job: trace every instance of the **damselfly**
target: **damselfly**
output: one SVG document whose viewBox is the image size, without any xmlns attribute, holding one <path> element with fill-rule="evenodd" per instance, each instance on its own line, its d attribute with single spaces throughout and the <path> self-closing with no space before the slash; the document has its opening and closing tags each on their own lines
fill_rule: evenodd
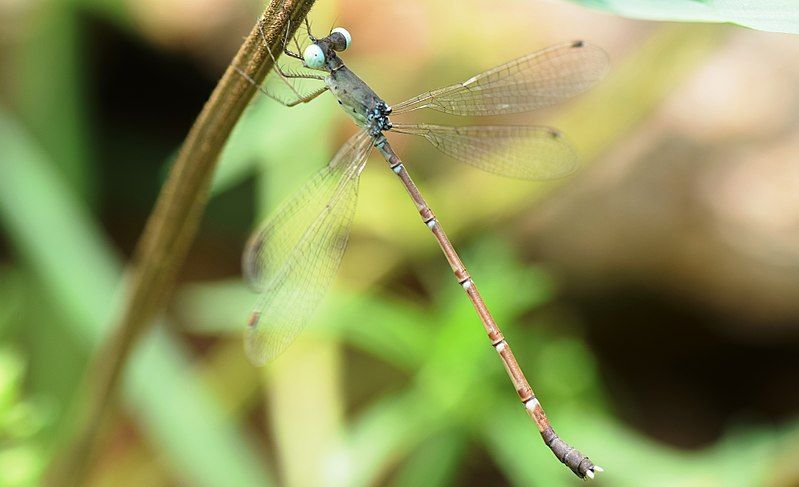
<svg viewBox="0 0 799 487">
<path fill-rule="evenodd" d="M 326 74 L 286 72 L 275 62 L 275 70 L 297 98 L 286 101 L 259 87 L 263 93 L 289 107 L 308 102 L 329 90 L 361 130 L 350 138 L 330 162 L 280 207 L 250 238 L 243 257 L 244 274 L 261 291 L 246 333 L 246 351 L 253 362 L 261 365 L 284 351 L 304 327 L 331 284 L 346 246 L 356 205 L 359 178 L 372 148 L 376 147 L 407 190 L 424 222 L 437 240 L 457 280 L 472 303 L 525 408 L 538 427 L 542 437 L 560 461 L 582 478 L 603 470 L 556 435 L 506 341 L 442 227 L 385 136 L 385 131 L 423 136 L 445 154 L 486 171 L 515 178 L 541 180 L 563 177 L 576 169 L 578 160 L 573 148 L 557 130 L 541 126 L 482 125 L 456 127 L 425 124 L 394 124 L 388 117 L 426 108 L 462 116 L 497 115 L 524 112 L 548 106 L 583 92 L 607 74 L 608 60 L 603 50 L 583 41 L 567 42 L 532 53 L 472 77 L 466 81 L 415 96 L 391 107 L 343 63 L 337 53 L 348 49 L 352 38 L 344 28 L 335 28 L 324 39 L 313 38 L 308 25 L 309 44 L 303 51 L 295 37 L 296 53 L 289 49 L 285 38 L 282 52 L 303 62 L 303 66 Z M 299 78 L 322 81 L 325 85 L 307 95 L 300 94 L 290 81 Z"/>
</svg>

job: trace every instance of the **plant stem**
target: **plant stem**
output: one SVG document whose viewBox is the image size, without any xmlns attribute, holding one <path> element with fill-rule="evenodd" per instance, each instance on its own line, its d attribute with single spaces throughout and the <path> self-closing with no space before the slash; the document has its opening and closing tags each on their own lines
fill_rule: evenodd
<svg viewBox="0 0 799 487">
<path fill-rule="evenodd" d="M 213 172 L 220 153 L 233 128 L 256 91 L 256 87 L 236 72 L 235 65 L 257 82 L 261 82 L 274 65 L 267 49 L 279 56 L 286 30 L 291 36 L 301 24 L 315 0 L 272 0 L 228 67 L 187 135 L 138 243 L 133 261 L 127 273 L 125 294 L 111 334 L 93 359 L 87 372 L 83 400 L 78 404 L 77 429 L 63 456 L 49 472 L 48 483 L 56 485 L 80 485 L 97 448 L 97 439 L 122 371 L 135 344 L 172 293 L 177 274 L 183 263 L 196 233 L 207 199 Z M 261 36 L 261 28 L 266 38 L 266 44 Z"/>
</svg>

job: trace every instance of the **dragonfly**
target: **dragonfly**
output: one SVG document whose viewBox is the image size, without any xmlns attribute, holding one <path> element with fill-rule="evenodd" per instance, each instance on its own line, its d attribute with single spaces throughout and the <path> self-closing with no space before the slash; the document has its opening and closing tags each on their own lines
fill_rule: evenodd
<svg viewBox="0 0 799 487">
<path fill-rule="evenodd" d="M 338 53 L 348 50 L 353 39 L 347 30 L 338 26 L 323 38 L 314 38 L 306 20 L 309 44 L 303 50 L 295 35 L 296 52 L 289 48 L 288 30 L 281 51 L 314 72 L 287 71 L 279 66 L 269 48 L 277 75 L 290 88 L 293 99 L 280 98 L 254 82 L 242 70 L 236 70 L 269 97 L 287 106 L 300 106 L 329 91 L 360 129 L 340 148 L 331 161 L 282 204 L 250 237 L 243 255 L 243 274 L 260 293 L 250 318 L 245 339 L 245 349 L 252 362 L 261 366 L 283 352 L 304 328 L 332 284 L 345 251 L 355 211 L 360 176 L 373 149 L 377 149 L 404 186 L 424 222 L 440 246 L 457 281 L 473 305 L 526 410 L 554 455 L 580 478 L 592 478 L 603 469 L 558 437 L 474 282 L 441 225 L 384 134 L 388 132 L 421 136 L 448 156 L 488 172 L 519 179 L 546 180 L 564 177 L 578 168 L 578 155 L 563 135 L 553 128 L 542 126 L 496 125 L 451 126 L 395 123 L 388 117 L 425 109 L 463 116 L 499 115 L 526 112 L 558 103 L 587 90 L 605 76 L 610 62 L 604 50 L 584 41 L 566 42 L 534 52 L 488 70 L 459 83 L 423 93 L 391 106 L 344 64 Z M 304 95 L 292 84 L 295 79 L 319 80 L 324 85 Z"/>
</svg>

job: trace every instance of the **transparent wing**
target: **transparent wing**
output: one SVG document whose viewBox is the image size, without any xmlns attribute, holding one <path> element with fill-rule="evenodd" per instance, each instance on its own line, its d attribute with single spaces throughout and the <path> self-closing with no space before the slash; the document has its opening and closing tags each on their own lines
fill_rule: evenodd
<svg viewBox="0 0 799 487">
<path fill-rule="evenodd" d="M 586 90 L 606 75 L 609 63 L 607 55 L 602 49 L 582 41 L 576 41 L 557 45 L 532 53 L 477 75 L 464 82 L 425 93 L 393 106 L 393 112 L 397 114 L 423 108 L 430 108 L 446 113 L 469 116 L 509 114 L 530 111 L 560 102 Z"/>
<path fill-rule="evenodd" d="M 445 154 L 485 171 L 509 177 L 533 180 L 544 180 L 562 177 L 574 171 L 578 166 L 578 156 L 566 139 L 556 129 L 540 126 L 474 126 L 456 127 L 426 124 L 410 125 L 394 124 L 392 131 L 424 137 Z"/>
<path fill-rule="evenodd" d="M 275 357 L 287 348 L 306 324 L 330 286 L 340 263 L 347 242 L 357 200 L 358 180 L 372 147 L 371 137 L 365 132 L 360 132 L 349 139 L 329 163 L 278 209 L 250 239 L 243 255 L 243 268 L 245 276 L 261 293 L 251 316 L 244 345 L 250 358 L 255 364 L 262 364 Z"/>
</svg>

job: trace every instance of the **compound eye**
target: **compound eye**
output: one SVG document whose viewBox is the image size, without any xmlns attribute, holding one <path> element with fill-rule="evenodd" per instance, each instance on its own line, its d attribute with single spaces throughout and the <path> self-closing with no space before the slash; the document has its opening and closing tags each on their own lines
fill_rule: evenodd
<svg viewBox="0 0 799 487">
<path fill-rule="evenodd" d="M 323 66 L 325 62 L 325 58 L 324 54 L 322 50 L 319 46 L 315 44 L 310 44 L 304 51 L 303 56 L 306 66 L 310 68 L 319 68 Z"/>
<path fill-rule="evenodd" d="M 332 30 L 331 33 L 338 33 L 342 35 L 345 39 L 346 43 L 345 44 L 344 50 L 345 50 L 350 46 L 352 39 L 350 33 L 345 29 L 341 27 L 337 27 Z"/>
</svg>

